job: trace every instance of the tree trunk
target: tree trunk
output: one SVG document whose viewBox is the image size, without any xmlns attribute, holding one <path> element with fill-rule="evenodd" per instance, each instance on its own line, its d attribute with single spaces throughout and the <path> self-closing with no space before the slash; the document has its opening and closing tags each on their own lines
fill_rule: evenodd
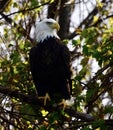
<svg viewBox="0 0 113 130">
<path fill-rule="evenodd" d="M 73 8 L 73 4 L 69 2 L 71 1 L 69 0 L 61 0 L 59 14 L 59 23 L 61 28 L 60 29 L 59 33 L 58 33 L 61 39 L 63 39 L 67 38 L 67 37 L 69 34 L 70 21 L 72 13 Z"/>
<path fill-rule="evenodd" d="M 49 4 L 48 9 L 48 13 L 47 17 L 50 18 L 56 19 L 58 15 L 58 8 L 59 0 L 53 0 L 55 1 L 51 4 Z"/>
<path fill-rule="evenodd" d="M 58 17 L 60 26 L 60 31 L 58 32 L 58 36 L 59 35 L 61 39 L 63 39 L 67 38 L 67 37 L 69 34 L 70 21 L 73 9 L 74 9 L 74 4 L 72 3 L 73 2 L 75 1 L 73 0 L 70 3 L 70 0 L 60 0 L 62 1 L 58 0 L 56 0 L 51 4 L 49 5 L 48 10 L 48 16 L 46 17 L 51 18 L 57 19 Z"/>
</svg>

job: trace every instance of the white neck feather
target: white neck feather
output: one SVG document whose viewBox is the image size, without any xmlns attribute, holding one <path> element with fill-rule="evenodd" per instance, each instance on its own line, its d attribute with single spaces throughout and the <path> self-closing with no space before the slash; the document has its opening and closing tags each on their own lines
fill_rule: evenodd
<svg viewBox="0 0 113 130">
<path fill-rule="evenodd" d="M 35 30 L 35 34 L 34 35 L 36 42 L 42 42 L 46 39 L 50 37 L 55 37 L 59 39 L 60 39 L 58 35 L 57 34 L 56 30 L 48 30 L 50 31 L 46 30 L 41 30 L 40 32 L 39 28 Z"/>
</svg>

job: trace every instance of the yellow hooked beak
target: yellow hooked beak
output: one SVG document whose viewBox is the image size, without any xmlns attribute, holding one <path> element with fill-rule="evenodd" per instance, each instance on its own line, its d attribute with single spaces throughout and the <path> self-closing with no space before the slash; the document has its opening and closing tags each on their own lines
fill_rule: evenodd
<svg viewBox="0 0 113 130">
<path fill-rule="evenodd" d="M 54 23 L 50 26 L 54 29 L 57 29 L 59 32 L 60 26 L 57 22 Z"/>
</svg>

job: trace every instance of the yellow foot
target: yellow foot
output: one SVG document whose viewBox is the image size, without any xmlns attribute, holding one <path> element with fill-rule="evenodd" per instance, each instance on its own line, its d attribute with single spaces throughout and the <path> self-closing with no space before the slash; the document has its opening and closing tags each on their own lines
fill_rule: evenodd
<svg viewBox="0 0 113 130">
<path fill-rule="evenodd" d="M 45 96 L 38 97 L 38 99 L 43 99 L 44 101 L 44 107 L 46 104 L 48 99 L 49 102 L 51 100 L 49 94 L 47 92 Z"/>
<path fill-rule="evenodd" d="M 72 97 L 68 100 L 62 99 L 62 101 L 57 105 L 62 106 L 63 106 L 63 110 L 67 107 L 69 107 L 73 105 L 74 103 L 74 99 L 76 98 Z"/>
<path fill-rule="evenodd" d="M 63 111 L 68 105 L 65 99 L 61 99 L 63 100 L 57 105 L 62 106 L 63 106 Z"/>
</svg>

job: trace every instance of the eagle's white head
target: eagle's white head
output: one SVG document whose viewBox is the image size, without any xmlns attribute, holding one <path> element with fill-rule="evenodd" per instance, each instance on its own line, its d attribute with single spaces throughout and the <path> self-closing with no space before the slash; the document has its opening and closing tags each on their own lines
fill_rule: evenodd
<svg viewBox="0 0 113 130">
<path fill-rule="evenodd" d="M 42 41 L 49 37 L 55 37 L 59 39 L 59 35 L 58 37 L 57 32 L 60 28 L 59 24 L 53 19 L 49 18 L 50 19 L 44 19 L 44 20 L 40 22 L 36 22 L 36 28 L 34 33 L 34 37 L 37 42 L 44 42 Z"/>
</svg>

